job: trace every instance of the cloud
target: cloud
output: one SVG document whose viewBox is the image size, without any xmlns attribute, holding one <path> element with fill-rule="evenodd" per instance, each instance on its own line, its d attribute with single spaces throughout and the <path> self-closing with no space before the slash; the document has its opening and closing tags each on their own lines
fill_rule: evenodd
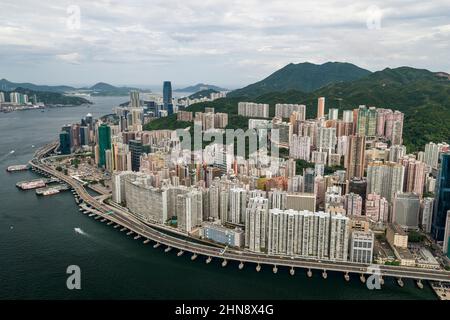
<svg viewBox="0 0 450 320">
<path fill-rule="evenodd" d="M 93 82 L 94 79 L 121 83 L 157 84 L 166 78 L 181 84 L 209 82 L 225 85 L 245 85 L 252 79 L 261 79 L 285 64 L 307 61 L 319 63 L 330 61 L 349 61 L 371 70 L 406 65 L 450 72 L 449 50 L 450 32 L 450 4 L 448 0 L 425 2 L 417 0 L 323 0 L 319 2 L 283 0 L 276 1 L 254 0 L 185 0 L 181 2 L 177 0 L 87 0 L 40 3 L 30 0 L 2 0 L 3 17 L 0 21 L 0 69 L 29 81 L 33 80 L 22 64 L 34 65 L 38 74 L 44 72 L 53 76 L 52 82 L 67 81 L 68 76 L 74 82 Z M 73 16 L 78 10 L 73 10 L 74 2 L 79 9 L 79 18 Z"/>
<path fill-rule="evenodd" d="M 75 53 L 62 54 L 56 55 L 57 58 L 62 61 L 73 64 L 80 64 L 80 61 L 81 57 L 79 53 L 73 52 Z"/>
</svg>

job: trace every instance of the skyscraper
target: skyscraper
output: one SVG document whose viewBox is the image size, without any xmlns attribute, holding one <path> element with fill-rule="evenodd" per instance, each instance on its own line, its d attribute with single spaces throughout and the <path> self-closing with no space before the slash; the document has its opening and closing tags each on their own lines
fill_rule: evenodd
<svg viewBox="0 0 450 320">
<path fill-rule="evenodd" d="M 171 82 L 169 81 L 164 81 L 163 86 L 163 103 L 164 109 L 168 111 L 168 115 L 172 114 L 173 113 L 172 94 L 172 89 Z"/>
<path fill-rule="evenodd" d="M 395 193 L 401 192 L 403 191 L 404 173 L 404 167 L 397 163 L 388 162 L 386 163 L 377 162 L 373 162 L 368 164 L 367 171 L 367 194 L 376 193 L 380 195 L 385 198 L 388 202 L 392 203 Z"/>
<path fill-rule="evenodd" d="M 130 140 L 129 143 L 129 149 L 131 153 L 131 165 L 132 171 L 139 171 L 140 167 L 140 158 L 142 154 L 143 149 L 143 145 L 141 140 Z"/>
<path fill-rule="evenodd" d="M 439 171 L 438 177 L 436 181 L 436 189 L 435 194 L 436 198 L 432 222 L 432 227 L 431 232 L 434 239 L 440 241 L 444 240 L 445 227 L 446 225 L 447 211 L 450 210 L 450 152 L 442 153 L 440 158 Z"/>
<path fill-rule="evenodd" d="M 245 228 L 245 244 L 251 251 L 258 252 L 265 250 L 267 246 L 266 241 L 266 236 L 267 222 L 269 210 L 268 199 L 261 197 L 250 198 L 246 211 Z"/>
<path fill-rule="evenodd" d="M 106 124 L 101 124 L 98 128 L 98 142 L 99 154 L 99 158 L 98 167 L 102 167 L 106 165 L 105 151 L 111 149 L 111 128 Z"/>
<path fill-rule="evenodd" d="M 320 97 L 318 98 L 317 113 L 317 119 L 323 118 L 324 117 L 325 103 L 325 97 Z"/>
<path fill-rule="evenodd" d="M 138 91 L 132 90 L 134 91 L 130 91 L 130 100 L 131 108 L 140 108 L 140 102 L 139 91 Z"/>
<path fill-rule="evenodd" d="M 346 162 L 347 175 L 347 179 L 350 179 L 354 177 L 359 177 L 357 178 L 363 177 L 364 173 L 365 146 L 365 136 L 361 136 L 355 135 L 356 136 L 351 136 L 348 142 L 347 154 L 345 164 Z"/>
<path fill-rule="evenodd" d="M 61 154 L 70 154 L 71 152 L 70 134 L 68 132 L 64 131 L 62 131 L 59 136 L 60 148 Z"/>
<path fill-rule="evenodd" d="M 406 229 L 417 229 L 419 224 L 420 200 L 419 195 L 412 193 L 396 193 L 393 202 L 393 207 L 392 222 L 396 223 Z"/>
</svg>

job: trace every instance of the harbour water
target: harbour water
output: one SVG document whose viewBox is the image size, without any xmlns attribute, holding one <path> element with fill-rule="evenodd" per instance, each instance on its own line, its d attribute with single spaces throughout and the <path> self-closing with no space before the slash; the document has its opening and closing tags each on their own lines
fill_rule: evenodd
<svg viewBox="0 0 450 320">
<path fill-rule="evenodd" d="M 64 192 L 51 197 L 40 197 L 32 190 L 23 192 L 14 185 L 19 181 L 34 179 L 40 177 L 29 171 L 6 173 L 6 167 L 15 164 L 25 164 L 32 156 L 35 149 L 56 138 L 61 126 L 78 120 L 90 112 L 95 117 L 111 112 L 113 107 L 127 100 L 126 97 L 92 98 L 94 105 L 67 108 L 49 109 L 44 112 L 33 110 L 0 114 L 0 299 L 437 299 L 428 283 L 420 291 L 412 281 L 406 279 L 404 288 L 400 288 L 393 279 L 385 279 L 385 284 L 381 290 L 370 290 L 359 281 L 359 276 L 351 274 L 350 282 L 345 282 L 343 274 L 329 273 L 325 281 L 319 272 L 315 272 L 312 278 L 307 278 L 305 270 L 296 270 L 295 276 L 290 276 L 288 268 L 279 268 L 278 273 L 274 275 L 270 266 L 262 266 L 261 272 L 255 272 L 255 265 L 245 265 L 244 270 L 239 270 L 237 264 L 231 263 L 223 269 L 218 260 L 206 265 L 203 256 L 192 262 L 188 254 L 178 257 L 175 250 L 165 254 L 162 246 L 154 250 L 151 243 L 144 245 L 142 239 L 134 240 L 118 230 L 80 213 L 70 192 Z M 81 269 L 81 290 L 68 290 L 66 286 L 66 270 L 69 265 L 78 265 Z"/>
</svg>

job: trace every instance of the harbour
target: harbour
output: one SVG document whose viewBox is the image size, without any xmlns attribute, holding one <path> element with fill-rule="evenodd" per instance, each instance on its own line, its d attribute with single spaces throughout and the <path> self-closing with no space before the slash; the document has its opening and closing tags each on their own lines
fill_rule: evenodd
<svg viewBox="0 0 450 320">
<path fill-rule="evenodd" d="M 289 269 L 277 265 L 277 274 L 273 273 L 272 267 L 262 266 L 259 273 L 247 263 L 239 270 L 239 262 L 228 261 L 226 269 L 221 267 L 222 260 L 212 258 L 207 266 L 203 256 L 186 254 L 177 257 L 178 249 L 164 254 L 165 246 L 143 237 L 135 241 L 133 236 L 126 237 L 117 224 L 101 223 L 80 211 L 71 192 L 64 192 L 55 197 L 36 197 L 34 193 L 24 192 L 13 186 L 19 180 L 32 180 L 42 177 L 29 170 L 10 174 L 3 170 L 0 190 L 4 198 L 9 200 L 0 215 L 0 225 L 6 227 L 0 234 L 0 253 L 6 258 L 0 260 L 1 274 L 0 296 L 4 298 L 31 299 L 38 297 L 42 299 L 214 299 L 269 299 L 275 296 L 280 299 L 437 299 L 428 283 L 424 283 L 424 290 L 418 290 L 414 280 L 404 279 L 404 287 L 400 288 L 394 278 L 386 278 L 381 290 L 370 290 L 354 275 L 350 273 L 350 281 L 346 282 L 341 273 L 327 271 L 327 281 L 322 278 L 321 272 L 311 272 L 311 277 L 299 270 L 291 277 Z M 61 125 L 70 121 L 74 121 L 88 112 L 107 114 L 115 103 L 123 102 L 123 98 L 97 98 L 104 104 L 94 104 L 89 110 L 84 107 L 76 108 L 54 109 L 45 114 L 48 118 L 41 117 L 41 112 L 31 111 L 26 113 L 4 114 L 0 116 L 0 128 L 12 131 L 11 135 L 1 137 L 1 155 L 15 148 L 17 153 L 0 164 L 4 166 L 26 162 L 33 157 L 34 150 L 31 145 L 41 146 L 55 138 L 55 131 Z M 76 292 L 68 290 L 65 285 L 67 276 L 66 267 L 72 264 L 79 265 L 82 271 L 83 290 Z M 74 232 L 74 228 L 80 228 L 85 234 Z M 154 245 L 163 249 L 153 250 Z"/>
</svg>

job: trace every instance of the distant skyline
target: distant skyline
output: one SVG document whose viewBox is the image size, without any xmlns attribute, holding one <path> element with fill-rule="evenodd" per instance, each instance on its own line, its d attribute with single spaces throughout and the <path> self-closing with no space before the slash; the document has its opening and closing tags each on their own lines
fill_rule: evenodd
<svg viewBox="0 0 450 320">
<path fill-rule="evenodd" d="M 15 82 L 32 82 L 37 84 L 85 86 L 102 81 L 116 85 L 138 86 L 151 88 L 161 86 L 164 80 L 171 80 L 174 89 L 201 82 L 234 89 L 260 80 L 289 63 L 310 62 L 319 64 L 329 61 L 349 62 L 372 71 L 391 67 L 408 66 L 450 73 L 450 0 L 427 2 L 412 0 L 373 1 L 325 0 L 319 2 L 281 1 L 186 0 L 122 1 L 115 0 L 39 2 L 28 0 L 3 0 L 2 5 L 2 18 L 0 22 L 0 77 Z"/>
</svg>

